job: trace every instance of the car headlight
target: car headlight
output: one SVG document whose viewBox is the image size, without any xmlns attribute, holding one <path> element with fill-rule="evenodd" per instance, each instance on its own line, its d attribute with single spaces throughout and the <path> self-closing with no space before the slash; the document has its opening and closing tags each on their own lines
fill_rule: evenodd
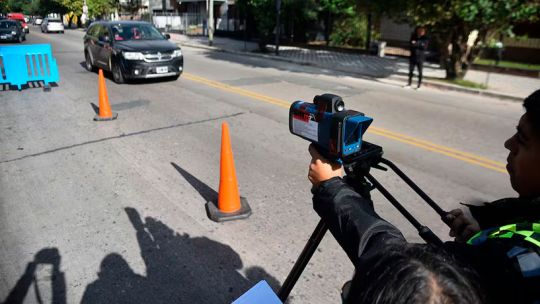
<svg viewBox="0 0 540 304">
<path fill-rule="evenodd" d="M 11 33 L 12 35 L 16 35 L 18 33 L 16 31 L 12 31 Z"/>
<path fill-rule="evenodd" d="M 177 49 L 176 51 L 175 49 L 172 55 L 173 58 L 180 57 L 182 56 L 182 53 L 180 49 Z"/>
<path fill-rule="evenodd" d="M 144 60 L 144 56 L 142 53 L 138 52 L 123 52 L 123 57 L 127 60 Z"/>
</svg>

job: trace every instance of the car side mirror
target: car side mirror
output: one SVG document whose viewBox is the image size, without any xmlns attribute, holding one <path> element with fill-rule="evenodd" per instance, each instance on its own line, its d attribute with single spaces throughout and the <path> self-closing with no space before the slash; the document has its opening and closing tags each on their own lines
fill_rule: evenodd
<svg viewBox="0 0 540 304">
<path fill-rule="evenodd" d="M 166 33 L 163 33 L 163 35 L 168 41 L 171 37 L 170 34 Z"/>
</svg>

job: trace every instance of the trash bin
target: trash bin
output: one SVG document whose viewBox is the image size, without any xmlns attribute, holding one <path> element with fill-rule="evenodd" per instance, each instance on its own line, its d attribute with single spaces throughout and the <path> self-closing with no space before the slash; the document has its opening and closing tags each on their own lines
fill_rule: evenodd
<svg viewBox="0 0 540 304">
<path fill-rule="evenodd" d="M 372 41 L 370 47 L 370 53 L 379 57 L 384 57 L 385 55 L 385 53 L 386 41 Z"/>
</svg>

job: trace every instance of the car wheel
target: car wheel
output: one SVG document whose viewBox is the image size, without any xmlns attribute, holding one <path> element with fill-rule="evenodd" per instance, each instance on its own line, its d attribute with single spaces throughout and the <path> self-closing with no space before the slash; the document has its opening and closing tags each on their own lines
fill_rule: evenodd
<svg viewBox="0 0 540 304">
<path fill-rule="evenodd" d="M 95 69 L 92 62 L 90 55 L 88 52 L 85 52 L 85 67 L 88 71 L 93 72 L 95 71 Z"/>
<path fill-rule="evenodd" d="M 180 75 L 181 74 L 173 76 L 172 75 L 171 80 L 175 81 L 179 79 Z"/>
<path fill-rule="evenodd" d="M 118 84 L 121 84 L 125 82 L 125 79 L 120 67 L 117 63 L 112 63 L 112 73 L 114 82 Z"/>
<path fill-rule="evenodd" d="M 23 38 L 20 34 L 17 40 L 18 43 L 22 43 L 23 42 Z"/>
<path fill-rule="evenodd" d="M 64 31 L 60 31 L 61 34 L 64 34 Z"/>
</svg>

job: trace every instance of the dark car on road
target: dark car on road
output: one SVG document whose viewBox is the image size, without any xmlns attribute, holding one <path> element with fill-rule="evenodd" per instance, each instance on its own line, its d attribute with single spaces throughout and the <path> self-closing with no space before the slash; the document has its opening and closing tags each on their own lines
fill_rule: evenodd
<svg viewBox="0 0 540 304">
<path fill-rule="evenodd" d="M 22 41 L 26 40 L 26 35 L 25 31 L 20 22 L 13 20 L 9 20 L 5 19 L 0 21 L 0 41 L 13 41 L 21 43 Z"/>
<path fill-rule="evenodd" d="M 108 22 L 98 21 L 91 24 L 84 38 L 85 67 L 91 72 L 96 68 L 101 68 L 112 72 L 113 80 L 117 83 L 123 83 L 126 79 L 171 77 L 177 79 L 183 71 L 183 56 L 180 48 L 175 44 L 169 41 L 170 35 L 162 33 L 150 23 L 138 21 L 112 21 Z"/>
</svg>

